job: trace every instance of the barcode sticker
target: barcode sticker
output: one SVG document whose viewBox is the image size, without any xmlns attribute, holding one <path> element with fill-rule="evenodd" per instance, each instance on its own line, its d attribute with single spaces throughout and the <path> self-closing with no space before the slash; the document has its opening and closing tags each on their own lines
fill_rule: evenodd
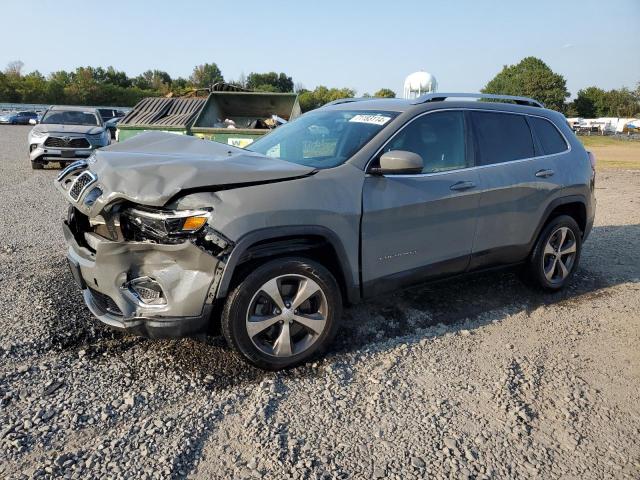
<svg viewBox="0 0 640 480">
<path fill-rule="evenodd" d="M 392 118 L 387 116 L 372 114 L 360 114 L 356 115 L 349 120 L 349 122 L 366 123 L 368 124 L 383 125 L 388 122 Z"/>
</svg>

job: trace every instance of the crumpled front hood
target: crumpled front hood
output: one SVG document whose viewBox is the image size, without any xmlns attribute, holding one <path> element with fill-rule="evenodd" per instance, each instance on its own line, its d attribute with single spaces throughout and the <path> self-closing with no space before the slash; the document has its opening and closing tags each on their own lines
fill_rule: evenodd
<svg viewBox="0 0 640 480">
<path fill-rule="evenodd" d="M 74 125 L 53 124 L 39 124 L 32 129 L 33 132 L 39 132 L 52 134 L 56 133 L 63 134 L 89 134 L 91 135 L 98 134 L 104 131 L 104 128 L 100 126 Z"/>
<path fill-rule="evenodd" d="M 193 137 L 160 132 L 148 132 L 98 150 L 89 160 L 89 169 L 97 175 L 97 181 L 104 193 L 98 203 L 107 204 L 118 198 L 126 199 L 141 205 L 162 206 L 182 190 L 210 187 L 215 188 L 274 181 L 304 176 L 312 173 L 315 169 L 230 146 Z"/>
</svg>

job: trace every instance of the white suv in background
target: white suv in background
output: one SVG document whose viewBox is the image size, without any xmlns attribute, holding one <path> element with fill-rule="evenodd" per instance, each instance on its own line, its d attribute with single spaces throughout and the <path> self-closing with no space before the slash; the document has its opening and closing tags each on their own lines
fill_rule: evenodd
<svg viewBox="0 0 640 480">
<path fill-rule="evenodd" d="M 45 113 L 40 123 L 31 130 L 28 136 L 29 152 L 32 168 L 41 169 L 50 162 L 57 162 L 62 164 L 90 156 L 93 150 L 110 144 L 110 135 L 98 110 L 94 108 L 63 106 L 52 106 Z"/>
</svg>

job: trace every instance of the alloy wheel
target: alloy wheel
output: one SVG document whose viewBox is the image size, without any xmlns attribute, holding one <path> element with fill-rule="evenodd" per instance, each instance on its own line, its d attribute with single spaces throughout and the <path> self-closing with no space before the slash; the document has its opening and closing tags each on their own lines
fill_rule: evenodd
<svg viewBox="0 0 640 480">
<path fill-rule="evenodd" d="M 320 337 L 327 326 L 328 304 L 325 294 L 317 282 L 305 276 L 296 274 L 289 274 L 272 278 L 261 286 L 250 301 L 246 319 L 246 331 L 253 344 L 267 355 L 278 357 L 288 357 L 302 353 L 311 347 Z"/>
<path fill-rule="evenodd" d="M 547 280 L 552 284 L 558 284 L 563 282 L 569 275 L 574 265 L 577 251 L 577 244 L 575 236 L 572 230 L 567 227 L 559 227 L 550 235 L 545 246 L 542 259 L 544 274 Z"/>
</svg>

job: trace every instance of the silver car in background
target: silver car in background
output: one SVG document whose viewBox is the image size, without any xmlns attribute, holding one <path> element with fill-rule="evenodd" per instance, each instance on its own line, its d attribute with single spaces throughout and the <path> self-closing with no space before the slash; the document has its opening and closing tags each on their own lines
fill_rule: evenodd
<svg viewBox="0 0 640 480">
<path fill-rule="evenodd" d="M 94 149 L 109 145 L 111 140 L 109 133 L 98 110 L 94 108 L 63 106 L 52 106 L 45 112 L 40 123 L 33 128 L 28 135 L 29 155 L 33 169 L 41 169 L 50 162 L 57 162 L 62 164 L 90 156 Z"/>
</svg>

